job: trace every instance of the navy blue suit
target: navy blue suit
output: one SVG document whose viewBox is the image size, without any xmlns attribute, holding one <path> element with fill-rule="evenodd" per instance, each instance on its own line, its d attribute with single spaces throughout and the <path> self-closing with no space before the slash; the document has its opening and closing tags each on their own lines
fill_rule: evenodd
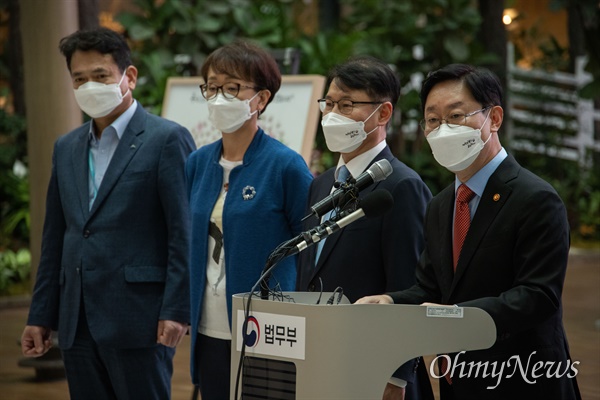
<svg viewBox="0 0 600 400">
<path fill-rule="evenodd" d="M 195 147 L 189 131 L 177 124 L 149 114 L 139 105 L 121 138 L 106 172 L 91 210 L 89 206 L 89 175 L 88 158 L 90 121 L 57 140 L 54 148 L 52 170 L 47 197 L 41 257 L 27 325 L 47 326 L 58 331 L 59 345 L 63 351 L 71 348 L 82 329 L 100 347 L 110 349 L 144 349 L 157 347 L 157 328 L 159 319 L 189 323 L 189 273 L 188 269 L 190 222 L 183 166 L 188 155 Z M 147 385 L 143 373 L 138 371 L 133 385 Z M 167 365 L 164 373 L 170 376 L 173 366 Z M 169 365 L 174 352 L 165 353 Z"/>
<path fill-rule="evenodd" d="M 387 178 L 360 191 L 360 199 L 375 190 L 382 189 L 390 192 L 395 200 L 391 210 L 378 217 L 360 219 L 328 237 L 315 267 L 317 245 L 308 248 L 300 254 L 297 287 L 298 291 L 321 291 L 321 281 L 323 291 L 333 291 L 339 286 L 343 288 L 343 292 L 352 303 L 364 296 L 373 295 L 388 291 L 405 289 L 415 284 L 415 268 L 424 245 L 423 232 L 423 223 L 426 206 L 431 197 L 431 193 L 418 174 L 393 156 L 389 147 L 385 147 L 369 164 L 385 159 L 391 163 L 393 171 Z M 309 206 L 314 204 L 329 195 L 334 179 L 335 167 L 316 178 L 311 185 L 309 196 Z M 415 360 L 405 364 L 394 376 L 412 382 L 416 380 L 415 373 L 419 365 L 420 376 L 430 393 L 429 381 L 421 361 Z M 410 384 L 407 388 L 407 399 L 418 399 L 422 398 L 415 385 Z M 305 226 L 306 231 L 321 222 L 312 216 Z"/>
</svg>

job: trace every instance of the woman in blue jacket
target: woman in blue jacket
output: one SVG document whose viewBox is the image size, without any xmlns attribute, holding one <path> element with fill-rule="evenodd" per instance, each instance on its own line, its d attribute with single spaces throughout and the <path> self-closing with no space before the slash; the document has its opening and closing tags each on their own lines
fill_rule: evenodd
<svg viewBox="0 0 600 400">
<path fill-rule="evenodd" d="M 258 120 L 280 87 L 281 77 L 277 64 L 267 51 L 246 41 L 237 41 L 218 49 L 208 56 L 200 72 L 205 83 L 199 87 L 207 103 L 210 122 L 223 135 L 220 140 L 200 148 L 189 157 L 186 166 L 189 199 L 192 213 L 191 286 L 191 327 L 192 341 L 191 360 L 192 380 L 199 388 L 203 400 L 229 399 L 232 295 L 250 291 L 259 278 L 269 254 L 281 243 L 300 233 L 302 217 L 306 209 L 308 190 L 312 177 L 306 163 L 300 155 L 266 134 L 258 125 Z M 290 257 L 279 263 L 270 280 L 271 284 L 279 284 L 282 290 L 294 290 L 296 274 L 296 258 Z"/>
</svg>

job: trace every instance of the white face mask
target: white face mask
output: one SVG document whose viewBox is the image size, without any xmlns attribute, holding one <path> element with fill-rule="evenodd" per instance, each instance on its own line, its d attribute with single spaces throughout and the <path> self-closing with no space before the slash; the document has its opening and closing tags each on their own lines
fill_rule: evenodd
<svg viewBox="0 0 600 400">
<path fill-rule="evenodd" d="M 124 95 L 121 92 L 120 86 L 125 76 L 125 72 L 119 83 L 109 84 L 105 84 L 93 81 L 89 81 L 82 85 L 78 89 L 74 89 L 75 98 L 81 110 L 93 118 L 100 118 L 105 116 L 112 112 L 115 108 L 121 104 L 124 96 L 129 92 L 129 87 Z"/>
<path fill-rule="evenodd" d="M 331 112 L 323 116 L 321 122 L 327 146 L 331 152 L 349 153 L 355 150 L 359 147 L 369 134 L 376 130 L 378 126 L 368 133 L 364 131 L 365 122 L 381 107 L 381 103 L 364 121 L 357 121 L 339 114 Z"/>
<path fill-rule="evenodd" d="M 225 98 L 222 94 L 218 93 L 213 99 L 207 101 L 209 116 L 209 120 L 216 129 L 223 133 L 231 133 L 237 130 L 259 110 L 251 112 L 250 103 L 258 94 L 257 92 L 251 99 L 243 100 L 236 98 L 230 100 Z"/>
<path fill-rule="evenodd" d="M 432 150 L 434 157 L 438 163 L 452 172 L 459 172 L 469 167 L 475 160 L 489 140 L 492 136 L 491 131 L 487 140 L 484 143 L 481 138 L 481 130 L 487 121 L 489 112 L 485 120 L 480 129 L 474 129 L 468 126 L 459 126 L 451 129 L 447 124 L 441 124 L 439 128 L 427 135 L 426 138 Z"/>
</svg>

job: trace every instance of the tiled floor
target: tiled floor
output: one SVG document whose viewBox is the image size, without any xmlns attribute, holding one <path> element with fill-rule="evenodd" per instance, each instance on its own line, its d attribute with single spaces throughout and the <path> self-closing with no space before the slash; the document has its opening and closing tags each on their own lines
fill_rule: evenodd
<svg viewBox="0 0 600 400">
<path fill-rule="evenodd" d="M 573 360 L 580 361 L 578 380 L 584 400 L 600 400 L 600 252 L 580 251 L 572 251 L 563 295 L 564 309 L 564 320 L 570 345 Z M 13 400 L 64 400 L 69 398 L 65 379 L 46 382 L 38 382 L 32 369 L 18 367 L 17 363 L 21 356 L 17 343 L 26 319 L 27 307 L 19 304 L 7 306 L 5 301 L 0 313 L 0 399 Z M 191 399 L 193 391 L 189 376 L 189 337 L 186 337 L 178 349 L 175 359 L 175 369 L 173 379 L 173 400 Z"/>
</svg>

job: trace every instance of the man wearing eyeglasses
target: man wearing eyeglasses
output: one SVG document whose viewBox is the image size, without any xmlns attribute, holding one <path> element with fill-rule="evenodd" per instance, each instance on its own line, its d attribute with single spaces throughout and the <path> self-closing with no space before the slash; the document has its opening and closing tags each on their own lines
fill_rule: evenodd
<svg viewBox="0 0 600 400">
<path fill-rule="evenodd" d="M 497 334 L 496 343 L 489 349 L 449 355 L 442 357 L 440 387 L 441 399 L 581 399 L 576 381 L 577 363 L 570 358 L 567 340 L 563 326 L 561 296 L 566 270 L 569 247 L 569 228 L 564 205 L 556 192 L 549 184 L 522 167 L 502 148 L 498 133 L 503 120 L 502 89 L 497 77 L 488 70 L 461 64 L 453 64 L 431 73 L 423 83 L 421 93 L 424 116 L 422 126 L 435 158 L 440 164 L 456 174 L 455 182 L 438 194 L 429 204 L 425 221 L 426 245 L 417 269 L 417 284 L 409 289 L 361 299 L 356 303 L 439 304 L 481 308 L 490 314 L 496 324 Z M 477 366 L 479 373 L 460 370 L 459 364 Z M 487 366 L 487 375 L 482 369 Z"/>
<path fill-rule="evenodd" d="M 326 97 L 318 102 L 323 115 L 322 126 L 329 151 L 340 153 L 338 165 L 315 178 L 310 187 L 309 206 L 328 196 L 334 187 L 334 182 L 344 182 L 350 177 L 356 178 L 375 162 L 386 158 L 391 164 L 394 171 L 387 178 L 364 189 L 358 194 L 361 198 L 373 191 L 381 189 L 389 191 L 394 197 L 394 207 L 382 216 L 359 220 L 317 244 L 300 253 L 297 289 L 301 291 L 333 291 L 340 287 L 351 302 L 371 294 L 408 288 L 415 283 L 415 267 L 423 246 L 423 221 L 426 205 L 431 198 L 431 193 L 418 174 L 394 157 L 386 143 L 387 128 L 400 94 L 400 84 L 395 74 L 386 63 L 371 57 L 358 57 L 334 67 L 328 76 Z M 406 393 L 406 399 L 426 399 L 432 396 L 427 373 L 421 360 L 417 359 L 408 362 L 396 372 L 385 398 L 402 399 Z M 311 229 L 323 221 L 313 216 L 307 220 L 306 229 Z M 330 216 L 324 216 L 322 220 L 335 217 L 335 213 Z"/>
</svg>

